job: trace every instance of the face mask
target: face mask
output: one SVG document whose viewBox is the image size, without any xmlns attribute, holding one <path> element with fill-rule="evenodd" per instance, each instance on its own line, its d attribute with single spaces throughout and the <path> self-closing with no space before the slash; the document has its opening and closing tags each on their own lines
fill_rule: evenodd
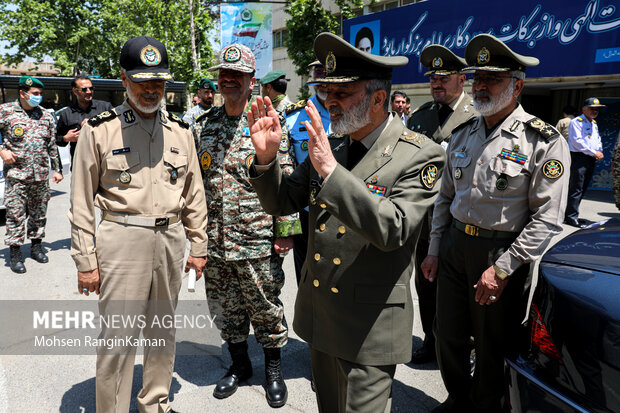
<svg viewBox="0 0 620 413">
<path fill-rule="evenodd" d="M 29 98 L 28 98 L 27 102 L 29 106 L 35 107 L 39 106 L 42 101 L 43 97 L 41 96 L 32 95 L 28 94 Z"/>
</svg>

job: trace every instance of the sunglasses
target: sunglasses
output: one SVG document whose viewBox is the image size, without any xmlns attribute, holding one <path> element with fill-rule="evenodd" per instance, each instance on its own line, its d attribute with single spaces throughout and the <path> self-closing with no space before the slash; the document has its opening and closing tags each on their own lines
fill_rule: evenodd
<svg viewBox="0 0 620 413">
<path fill-rule="evenodd" d="M 86 92 L 90 90 L 90 91 L 94 91 L 95 90 L 94 86 L 90 86 L 92 87 L 88 87 L 76 88 L 74 89 L 81 90 L 82 92 Z"/>
</svg>

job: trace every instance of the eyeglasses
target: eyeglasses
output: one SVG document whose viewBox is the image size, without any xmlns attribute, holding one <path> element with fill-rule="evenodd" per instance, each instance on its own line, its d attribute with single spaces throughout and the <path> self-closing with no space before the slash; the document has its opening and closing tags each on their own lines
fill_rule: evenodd
<svg viewBox="0 0 620 413">
<path fill-rule="evenodd" d="M 506 79 L 512 78 L 519 79 L 513 76 L 506 76 L 486 75 L 482 75 L 474 74 L 471 80 L 473 84 L 478 84 L 483 83 L 489 86 L 493 86 L 498 84 L 502 82 Z"/>
<path fill-rule="evenodd" d="M 88 87 L 76 88 L 74 89 L 81 90 L 82 92 L 86 92 L 90 90 L 90 91 L 94 91 L 95 90 L 94 86 L 90 86 L 92 87 Z"/>
</svg>

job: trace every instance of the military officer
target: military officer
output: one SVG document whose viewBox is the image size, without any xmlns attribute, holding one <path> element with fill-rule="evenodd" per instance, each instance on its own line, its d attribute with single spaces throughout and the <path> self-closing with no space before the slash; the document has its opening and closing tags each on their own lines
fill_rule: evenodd
<svg viewBox="0 0 620 413">
<path fill-rule="evenodd" d="M 503 358 L 516 344 L 528 297 L 530 263 L 539 258 L 553 235 L 559 233 L 565 207 L 568 177 L 565 171 L 570 162 L 567 143 L 554 128 L 524 110 L 516 100 L 523 89 L 526 67 L 538 65 L 538 59 L 517 54 L 492 35 L 480 34 L 472 39 L 466 48 L 465 55 L 469 71 L 473 71 L 473 95 L 475 108 L 481 115 L 460 126 L 453 132 L 448 149 L 448 162 L 434 210 L 428 255 L 422 264 L 424 275 L 430 280 L 438 279 L 435 327 L 437 359 L 449 397 L 435 412 L 500 412 L 504 389 Z M 476 366 L 472 379 L 469 365 L 470 339 L 473 335 L 476 354 Z"/>
<path fill-rule="evenodd" d="M 303 162 L 308 154 L 308 134 L 304 123 L 310 119 L 305 109 L 308 100 L 312 101 L 320 115 L 323 126 L 327 133 L 331 133 L 329 113 L 324 105 L 325 100 L 324 87 L 317 85 L 312 85 L 316 93 L 308 99 L 304 99 L 286 108 L 284 114 L 286 118 L 286 125 L 289 131 L 290 139 L 290 147 L 296 166 Z M 301 270 L 306 257 L 307 246 L 308 242 L 308 214 L 307 207 L 299 212 L 299 217 L 303 233 L 293 236 L 294 246 L 294 261 L 297 283 L 299 284 L 301 276 Z M 312 70 L 312 80 L 316 80 L 325 76 L 325 71 L 323 66 L 317 59 L 307 66 Z"/>
<path fill-rule="evenodd" d="M 413 130 L 426 135 L 446 148 L 454 128 L 478 115 L 473 106 L 473 99 L 462 90 L 467 76 L 458 72 L 466 66 L 465 59 L 458 57 L 446 47 L 439 45 L 429 45 L 420 53 L 420 63 L 429 70 L 424 74 L 429 76 L 430 90 L 433 100 L 424 104 L 411 115 L 408 121 L 408 127 Z M 435 316 L 436 298 L 436 284 L 428 281 L 423 275 L 420 266 L 428 251 L 430 224 L 432 213 L 432 206 L 429 213 L 424 221 L 417 247 L 416 264 L 414 278 L 419 301 L 421 323 L 425 335 L 423 345 L 413 353 L 411 362 L 417 364 L 435 360 L 435 342 L 433 332 L 433 321 Z"/>
<path fill-rule="evenodd" d="M 214 83 L 209 78 L 204 78 L 199 81 L 197 94 L 198 102 L 184 114 L 183 119 L 193 130 L 195 125 L 196 119 L 213 106 L 214 98 L 217 89 Z"/>
<path fill-rule="evenodd" d="M 295 305 L 294 329 L 310 346 L 313 377 L 320 412 L 389 412 L 391 404 L 391 387 L 396 364 L 410 361 L 413 306 L 409 283 L 413 267 L 413 256 L 421 221 L 437 190 L 436 183 L 445 160 L 445 153 L 439 146 L 422 135 L 408 130 L 398 117 L 390 116 L 388 109 L 393 68 L 407 65 L 407 57 L 383 57 L 363 52 L 332 33 L 322 33 L 315 39 L 314 52 L 327 69 L 327 77 L 317 80 L 327 92 L 325 106 L 330 112 L 332 133 L 328 138 L 314 104 L 309 100 L 306 110 L 311 120 L 305 123 L 309 138 L 309 156 L 290 176 L 283 175 L 277 155 L 280 132 L 277 121 L 277 114 L 268 100 L 259 100 L 248 117 L 256 155 L 251 181 L 266 211 L 278 215 L 298 211 L 309 205 L 309 238 L 308 253 Z"/>
<path fill-rule="evenodd" d="M 186 239 L 190 240 L 190 250 L 185 269 L 194 268 L 200 275 L 206 262 L 207 240 L 205 231 L 207 216 L 203 187 L 193 139 L 187 125 L 178 117 L 165 111 L 161 106 L 166 81 L 172 80 L 165 45 L 153 38 L 142 36 L 129 39 L 120 50 L 121 79 L 127 92 L 127 100 L 121 105 L 90 119 L 82 129 L 78 141 L 72 177 L 71 208 L 69 212 L 72 240 L 71 253 L 78 270 L 77 288 L 80 294 L 100 293 L 99 308 L 103 317 L 113 317 L 118 313 L 135 316 L 144 312 L 149 319 L 154 316 L 154 303 L 165 316 L 174 312 L 181 284 Z M 147 346 L 144 350 L 143 386 L 138 396 L 138 408 L 141 413 L 170 412 L 169 395 L 174 363 L 175 331 L 169 328 L 156 329 L 148 325 L 141 330 L 145 339 L 157 337 L 165 339 L 166 346 L 157 348 Z M 98 413 L 129 412 L 132 384 L 135 346 L 98 350 L 96 377 L 96 401 Z M 118 331 L 111 327 L 102 329 L 101 338 L 115 337 Z M 102 210 L 102 221 L 96 230 L 94 206 Z M 126 335 L 138 337 L 140 329 L 121 330 Z"/>
<path fill-rule="evenodd" d="M 266 399 L 270 407 L 282 407 L 286 402 L 288 393 L 281 371 L 281 348 L 287 344 L 288 330 L 279 295 L 284 284 L 283 259 L 281 255 L 292 248 L 292 236 L 301 231 L 297 216 L 277 217 L 265 213 L 248 179 L 248 169 L 254 156 L 246 114 L 250 108 L 256 63 L 254 55 L 246 45 L 234 44 L 222 49 L 219 64 L 207 70 L 219 70 L 218 85 L 225 102 L 223 106 L 214 107 L 199 118 L 194 131 L 209 212 L 208 234 L 211 240 L 208 255 L 209 264 L 205 273 L 208 304 L 231 354 L 232 365 L 216 386 L 213 393 L 216 398 L 227 398 L 237 390 L 239 383 L 252 376 L 252 366 L 247 353 L 250 322 L 254 329 L 256 339 L 263 348 L 265 357 Z M 280 139 L 278 153 L 288 172 L 292 172 L 293 166 L 289 153 L 288 133 L 285 127 Z"/>
<path fill-rule="evenodd" d="M 31 240 L 31 257 L 41 263 L 48 263 L 48 258 L 41 245 L 45 232 L 47 205 L 50 197 L 49 182 L 49 159 L 53 171 L 52 182 L 57 183 L 63 179 L 62 168 L 55 140 L 55 122 L 51 114 L 40 107 L 44 85 L 40 80 L 29 76 L 22 76 L 19 80 L 19 96 L 17 101 L 0 105 L 0 133 L 2 137 L 0 144 L 0 156 L 4 162 L 6 217 L 6 234 L 5 243 L 10 249 L 10 269 L 16 273 L 25 273 L 26 269 L 20 249 L 26 235 L 25 226 L 27 217 L 27 235 Z"/>
<path fill-rule="evenodd" d="M 261 96 L 265 97 L 269 97 L 275 106 L 277 113 L 283 113 L 287 107 L 293 104 L 286 94 L 287 86 L 286 72 L 279 70 L 275 70 L 268 73 L 259 80 L 261 87 Z"/>
</svg>

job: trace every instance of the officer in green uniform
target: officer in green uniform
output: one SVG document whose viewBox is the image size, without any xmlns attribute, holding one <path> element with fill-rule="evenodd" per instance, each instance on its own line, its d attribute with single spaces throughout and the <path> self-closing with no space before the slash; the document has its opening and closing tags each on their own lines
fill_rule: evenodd
<svg viewBox="0 0 620 413">
<path fill-rule="evenodd" d="M 251 180 L 266 211 L 277 216 L 300 210 L 309 205 L 309 235 L 308 252 L 297 294 L 293 327 L 298 335 L 309 343 L 319 411 L 327 413 L 362 412 L 390 412 L 391 390 L 396 364 L 410 361 L 413 308 L 410 284 L 415 246 L 425 211 L 435 198 L 438 178 L 445 162 L 445 155 L 441 147 L 422 135 L 408 130 L 399 118 L 390 116 L 388 108 L 393 68 L 407 65 L 407 57 L 382 57 L 361 51 L 331 33 L 322 33 L 315 39 L 314 52 L 327 69 L 327 76 L 317 80 L 327 92 L 325 104 L 330 113 L 332 134 L 326 134 L 315 106 L 309 101 L 306 109 L 311 119 L 305 124 L 309 138 L 308 156 L 291 175 L 284 175 L 276 158 L 281 134 L 276 113 L 268 99 L 259 99 L 248 116 L 256 157 L 251 172 Z"/>
<path fill-rule="evenodd" d="M 478 115 L 473 106 L 473 101 L 471 97 L 463 92 L 463 88 L 466 76 L 458 72 L 466 66 L 465 59 L 458 57 L 446 47 L 439 45 L 430 45 L 423 50 L 420 55 L 420 63 L 429 70 L 424 74 L 429 76 L 430 90 L 433 100 L 424 104 L 411 115 L 408 122 L 408 127 L 413 130 L 426 135 L 446 148 L 454 128 Z M 432 206 L 423 224 L 416 251 L 420 251 L 416 256 L 416 264 L 414 276 L 420 311 L 421 324 L 425 335 L 423 345 L 413 353 L 411 362 L 417 364 L 429 362 L 435 360 L 435 342 L 433 332 L 433 321 L 435 316 L 436 298 L 436 284 L 430 282 L 424 278 L 420 266 L 428 250 L 430 226 L 432 211 Z"/>
<path fill-rule="evenodd" d="M 261 87 L 261 96 L 265 97 L 269 97 L 278 113 L 283 113 L 287 107 L 291 106 L 293 103 L 286 94 L 287 84 L 286 73 L 281 70 L 275 70 L 268 73 L 259 80 Z"/>
<path fill-rule="evenodd" d="M 516 100 L 523 89 L 526 66 L 538 66 L 538 59 L 516 54 L 496 37 L 481 33 L 472 39 L 464 52 L 469 70 L 474 71 L 473 88 L 474 107 L 481 115 L 462 125 L 454 131 L 447 151 L 448 161 L 434 210 L 428 255 L 422 264 L 425 277 L 430 280 L 437 278 L 437 306 L 435 329 L 437 359 L 449 397 L 435 412 L 500 412 L 504 386 L 504 356 L 513 349 L 518 340 L 529 294 L 529 265 L 540 257 L 553 236 L 561 231 L 567 194 L 570 157 L 567 143 L 554 128 L 524 110 Z M 469 365 L 470 339 L 473 335 L 476 354 L 476 367 L 472 378 Z"/>
</svg>

